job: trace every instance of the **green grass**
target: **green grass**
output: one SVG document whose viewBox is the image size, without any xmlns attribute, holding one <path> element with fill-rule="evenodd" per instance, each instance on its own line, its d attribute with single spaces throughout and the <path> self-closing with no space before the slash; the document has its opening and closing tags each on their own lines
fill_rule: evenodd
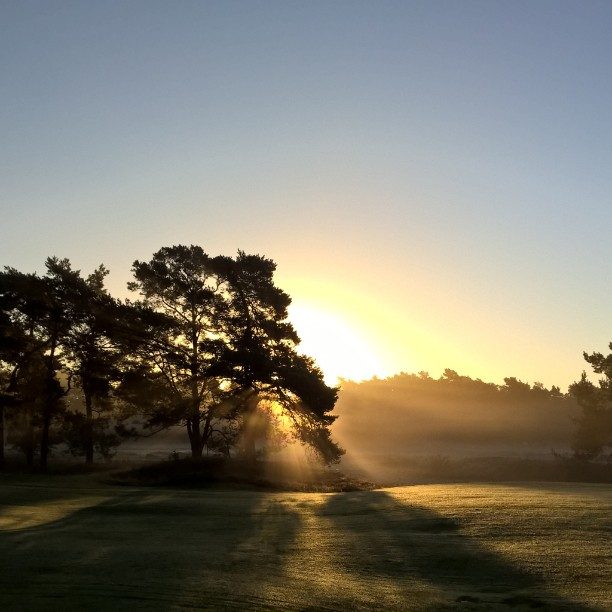
<svg viewBox="0 0 612 612">
<path fill-rule="evenodd" d="M 603 610 L 611 608 L 611 558 L 609 522 L 612 488 L 605 485 L 429 485 L 347 493 L 275 493 L 251 491 L 143 489 L 102 485 L 85 476 L 6 478 L 0 481 L 0 610 L 145 609 L 238 609 L 339 610 L 389 609 L 462 610 Z"/>
</svg>

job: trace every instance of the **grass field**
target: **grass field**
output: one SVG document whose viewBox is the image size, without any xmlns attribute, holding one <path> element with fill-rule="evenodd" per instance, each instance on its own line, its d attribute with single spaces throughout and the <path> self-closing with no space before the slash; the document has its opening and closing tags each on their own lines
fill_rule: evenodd
<svg viewBox="0 0 612 612">
<path fill-rule="evenodd" d="M 269 493 L 255 491 L 142 489 L 106 486 L 82 476 L 0 480 L 0 610 L 151 609 L 205 608 L 210 609 L 362 610 L 367 609 L 483 610 L 496 609 L 603 610 L 612 608 L 610 518 L 612 487 L 604 485 L 429 485 L 337 494 Z"/>
</svg>

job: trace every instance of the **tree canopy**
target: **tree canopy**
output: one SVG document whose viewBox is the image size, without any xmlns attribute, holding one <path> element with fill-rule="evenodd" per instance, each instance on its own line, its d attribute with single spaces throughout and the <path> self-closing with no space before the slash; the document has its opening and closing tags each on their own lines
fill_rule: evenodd
<svg viewBox="0 0 612 612">
<path fill-rule="evenodd" d="M 275 262 L 264 257 L 240 252 L 234 257 L 207 255 L 199 245 L 163 247 L 146 262 L 133 262 L 134 279 L 128 286 L 139 297 L 121 302 L 110 295 L 104 285 L 108 271 L 102 265 L 87 276 L 72 268 L 69 259 L 47 258 L 44 276 L 6 268 L 0 274 L 0 464 L 4 457 L 4 439 L 24 452 L 30 465 L 37 454 L 44 470 L 52 447 L 60 441 L 91 464 L 96 452 L 107 457 L 125 434 L 150 433 L 172 426 L 185 425 L 194 458 L 204 451 L 258 453 L 267 444 L 275 444 L 289 436 L 313 448 L 326 462 L 338 460 L 342 452 L 328 434 L 338 390 L 327 385 L 313 360 L 297 352 L 299 338 L 286 317 L 290 297 L 274 284 Z"/>
<path fill-rule="evenodd" d="M 606 356 L 598 352 L 591 353 L 583 353 L 585 359 L 592 367 L 594 373 L 602 376 L 596 384 L 588 379 L 586 372 L 582 373 L 581 379 L 570 386 L 569 391 L 581 407 L 582 412 L 577 421 L 577 426 L 574 439 L 574 451 L 577 456 L 589 459 L 595 458 L 612 446 L 612 353 Z M 609 347 L 612 351 L 612 342 Z"/>
<path fill-rule="evenodd" d="M 313 360 L 297 353 L 298 336 L 286 317 L 290 297 L 273 283 L 275 263 L 265 257 L 238 252 L 237 257 L 209 256 L 197 245 L 161 248 L 148 262 L 136 261 L 133 266 L 134 280 L 128 287 L 140 295 L 144 305 L 165 316 L 171 323 L 153 342 L 145 345 L 137 369 L 122 390 L 126 396 L 137 386 L 151 393 L 149 413 L 151 423 L 186 425 L 193 456 L 200 456 L 205 446 L 216 445 L 231 435 L 237 443 L 244 436 L 254 413 L 267 410 L 288 421 L 296 438 L 312 447 L 327 461 L 337 460 L 342 452 L 330 437 L 328 427 L 336 418 L 330 414 L 337 397 L 337 389 L 328 387 Z M 136 402 L 143 392 L 132 395 Z"/>
</svg>

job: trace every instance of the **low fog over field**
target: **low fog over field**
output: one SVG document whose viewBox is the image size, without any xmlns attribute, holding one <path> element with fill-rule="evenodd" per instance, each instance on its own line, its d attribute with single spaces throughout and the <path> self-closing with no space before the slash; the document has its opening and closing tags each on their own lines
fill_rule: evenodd
<svg viewBox="0 0 612 612">
<path fill-rule="evenodd" d="M 347 448 L 358 447 L 365 452 L 397 454 L 428 452 L 438 449 L 450 452 L 468 447 L 502 452 L 567 447 L 570 441 L 573 425 L 572 419 L 578 415 L 578 409 L 574 400 L 563 395 L 558 388 L 547 389 L 536 383 L 533 387 L 514 378 L 507 378 L 501 386 L 462 376 L 451 370 L 446 370 L 439 379 L 434 379 L 425 374 L 402 374 L 382 380 L 376 379 L 360 383 L 344 381 L 336 411 L 339 417 L 333 431 Z"/>
<path fill-rule="evenodd" d="M 425 470 L 443 478 L 455 470 L 459 462 L 491 466 L 495 462 L 524 461 L 553 461 L 553 452 L 564 453 L 570 449 L 579 410 L 574 399 L 564 394 L 556 386 L 549 389 L 538 383 L 531 385 L 510 377 L 502 386 L 475 380 L 447 369 L 438 380 L 426 374 L 402 374 L 382 380 L 378 379 L 362 382 L 344 381 L 335 413 L 339 415 L 332 431 L 347 452 L 342 462 L 345 467 L 359 470 L 374 479 L 410 480 Z"/>
<path fill-rule="evenodd" d="M 399 483 L 472 479 L 504 480 L 526 478 L 575 479 L 574 475 L 563 468 L 563 457 L 569 458 L 580 411 L 574 399 L 556 387 L 549 389 L 537 383 L 530 385 L 511 377 L 502 385 L 483 382 L 447 370 L 437 380 L 424 373 L 399 375 L 385 379 L 374 379 L 362 382 L 342 381 L 335 413 L 338 417 L 331 431 L 346 452 L 340 464 L 341 469 L 376 482 Z M 180 456 L 188 455 L 187 439 L 183 428 L 174 428 L 155 436 L 126 443 L 120 449 L 118 458 L 164 459 L 175 452 Z M 271 460 L 303 457 L 292 448 L 267 455 Z"/>
</svg>

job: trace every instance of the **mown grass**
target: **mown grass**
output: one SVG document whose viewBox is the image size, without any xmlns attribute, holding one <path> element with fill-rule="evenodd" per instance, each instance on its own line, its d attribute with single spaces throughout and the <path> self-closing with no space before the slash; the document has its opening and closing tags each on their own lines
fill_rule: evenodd
<svg viewBox="0 0 612 612">
<path fill-rule="evenodd" d="M 612 488 L 605 485 L 432 485 L 343 493 L 277 493 L 249 491 L 150 489 L 103 485 L 85 476 L 51 478 L 4 478 L 0 483 L 0 610 L 145 609 L 177 609 L 400 610 L 493 609 L 610 610 L 610 516 Z"/>
</svg>

